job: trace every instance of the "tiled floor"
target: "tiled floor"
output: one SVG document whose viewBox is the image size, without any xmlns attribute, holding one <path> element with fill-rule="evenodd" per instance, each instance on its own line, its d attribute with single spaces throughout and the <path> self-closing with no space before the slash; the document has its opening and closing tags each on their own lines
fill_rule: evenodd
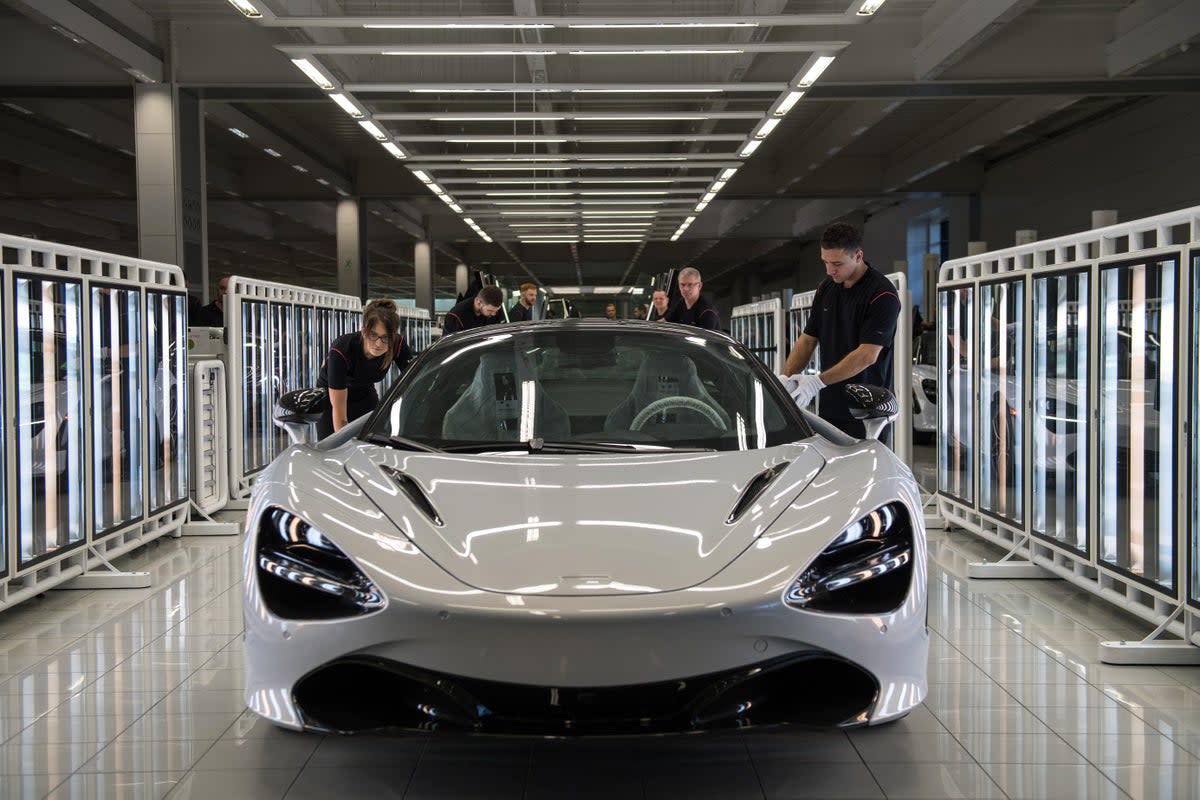
<svg viewBox="0 0 1200 800">
<path fill-rule="evenodd" d="M 641 739 L 551 740 L 479 740 L 457 735 L 394 737 L 328 737 L 282 732 L 243 710 L 238 542 L 231 538 L 164 540 L 128 560 L 155 575 L 148 590 L 54 591 L 0 615 L 0 798 L 109 798 L 388 798 L 833 798 L 1200 798 L 1200 668 L 1114 667 L 1097 663 L 1100 639 L 1140 637 L 1146 628 L 1104 602 L 1059 581 L 967 581 L 966 562 L 994 552 L 966 533 L 931 533 L 930 692 L 926 704 L 895 725 L 846 732 L 783 729 Z"/>
</svg>

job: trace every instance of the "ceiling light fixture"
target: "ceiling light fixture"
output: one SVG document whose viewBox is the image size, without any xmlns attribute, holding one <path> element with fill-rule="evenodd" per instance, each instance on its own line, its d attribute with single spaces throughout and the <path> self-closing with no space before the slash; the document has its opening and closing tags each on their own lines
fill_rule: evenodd
<svg viewBox="0 0 1200 800">
<path fill-rule="evenodd" d="M 753 134 L 755 139 L 764 139 L 777 127 L 780 122 L 779 118 L 768 118 L 762 122 Z"/>
<path fill-rule="evenodd" d="M 330 99 L 332 100 L 348 114 L 355 119 L 360 119 L 364 117 L 364 112 L 360 109 L 342 93 L 329 94 Z"/>
<path fill-rule="evenodd" d="M 885 0 L 865 0 L 856 13 L 857 16 L 870 16 L 877 12 L 880 7 L 884 4 Z"/>
<path fill-rule="evenodd" d="M 483 138 L 457 138 L 445 139 L 444 141 L 448 143 L 463 144 L 504 144 L 527 143 L 564 143 L 568 140 L 564 138 L 546 138 L 538 136 L 513 136 L 509 137 Z"/>
<path fill-rule="evenodd" d="M 422 170 L 413 170 L 413 173 L 422 183 L 429 184 L 433 181 L 432 177 Z"/>
<path fill-rule="evenodd" d="M 281 157 L 281 153 L 273 149 L 268 147 L 269 148 L 264 148 L 264 152 L 273 157 L 277 158 Z"/>
<path fill-rule="evenodd" d="M 437 30 L 498 30 L 521 29 L 550 29 L 556 26 L 548 23 L 522 23 L 371 23 L 363 24 L 362 28 L 369 29 Z"/>
<path fill-rule="evenodd" d="M 522 87 L 519 92 L 511 89 L 468 88 L 452 86 L 448 87 L 434 87 L 412 88 L 406 90 L 412 93 L 462 93 L 466 94 L 487 93 L 497 94 L 536 93 L 555 93 L 565 91 L 557 88 L 536 88 L 531 86 L 527 88 Z"/>
<path fill-rule="evenodd" d="M 537 49 L 521 50 L 499 49 L 457 50 L 425 49 L 416 49 L 412 50 L 385 50 L 380 53 L 386 56 L 514 56 L 537 55 L 554 55 L 558 52 L 553 49 Z"/>
<path fill-rule="evenodd" d="M 322 71 L 306 58 L 296 58 L 291 60 L 294 65 L 298 68 L 319 87 L 324 90 L 329 91 L 333 90 L 335 87 L 333 83 Z"/>
<path fill-rule="evenodd" d="M 574 24 L 568 24 L 567 28 L 582 29 L 626 28 L 643 29 L 670 28 L 727 28 L 758 27 L 758 22 L 746 21 L 742 22 L 625 22 Z"/>
<path fill-rule="evenodd" d="M 740 156 L 744 158 L 748 157 L 754 153 L 763 142 L 760 140 L 757 139 L 747 142 L 739 154 Z"/>
<path fill-rule="evenodd" d="M 403 159 L 407 158 L 407 154 L 397 145 L 391 141 L 382 143 L 385 150 L 386 150 L 397 159 Z"/>
<path fill-rule="evenodd" d="M 305 167 L 298 164 L 293 164 L 293 169 L 301 173 L 307 174 L 310 171 Z"/>
<path fill-rule="evenodd" d="M 429 117 L 429 121 L 442 122 L 496 122 L 519 121 L 566 121 L 566 116 L 535 114 L 527 115 L 498 113 L 487 115 L 462 115 Z"/>
<path fill-rule="evenodd" d="M 230 4 L 247 18 L 258 19 L 262 17 L 262 13 L 251 3 L 246 0 L 228 0 Z"/>
<path fill-rule="evenodd" d="M 789 112 L 804 95 L 803 91 L 792 91 L 787 93 L 772 113 L 776 117 L 783 117 Z"/>
<path fill-rule="evenodd" d="M 743 54 L 745 50 L 733 48 L 712 48 L 678 47 L 679 48 L 641 49 L 585 50 L 568 51 L 569 55 L 667 55 L 722 55 Z"/>
<path fill-rule="evenodd" d="M 666 87 L 644 88 L 628 87 L 626 88 L 601 88 L 591 89 L 583 88 L 570 90 L 574 93 L 677 93 L 719 93 L 725 90 L 718 88 L 694 88 Z"/>
<path fill-rule="evenodd" d="M 243 131 L 235 127 L 231 127 L 227 129 L 236 136 L 241 139 L 248 139 L 249 135 Z"/>
<path fill-rule="evenodd" d="M 436 195 L 442 196 L 441 195 L 445 194 L 445 190 L 436 183 L 429 183 L 428 188 Z"/>
<path fill-rule="evenodd" d="M 720 181 L 725 182 L 731 179 L 736 172 L 737 172 L 737 168 L 727 168 L 721 173 L 720 177 Z"/>
<path fill-rule="evenodd" d="M 359 123 L 361 127 L 380 142 L 388 141 L 389 137 L 371 120 L 361 120 Z"/>
<path fill-rule="evenodd" d="M 803 76 L 797 83 L 797 87 L 802 88 L 810 87 L 828 67 L 835 60 L 835 56 L 819 56 Z"/>
</svg>

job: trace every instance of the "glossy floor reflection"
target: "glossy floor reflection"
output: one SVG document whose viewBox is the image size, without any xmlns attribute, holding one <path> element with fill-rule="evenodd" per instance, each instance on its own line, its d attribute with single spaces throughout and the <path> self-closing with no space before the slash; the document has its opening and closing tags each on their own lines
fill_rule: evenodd
<svg viewBox="0 0 1200 800">
<path fill-rule="evenodd" d="M 154 588 L 143 590 L 55 591 L 0 614 L 0 798 L 204 798 L 268 800 L 275 798 L 718 798 L 1145 798 L 1200 797 L 1200 668 L 1114 667 L 1098 663 L 1097 644 L 1101 639 L 1141 637 L 1147 627 L 1062 581 L 967 581 L 966 563 L 996 552 L 964 532 L 931 534 L 930 693 L 926 704 L 893 726 L 845 732 L 783 729 L 641 739 L 550 740 L 476 739 L 459 735 L 391 737 L 328 737 L 280 731 L 243 710 L 239 547 L 235 537 L 159 541 L 126 562 L 154 573 Z"/>
</svg>

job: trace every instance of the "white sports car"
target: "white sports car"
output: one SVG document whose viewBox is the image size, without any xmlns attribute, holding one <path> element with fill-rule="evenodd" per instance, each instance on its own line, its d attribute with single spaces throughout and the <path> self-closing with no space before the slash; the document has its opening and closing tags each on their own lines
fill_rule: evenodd
<svg viewBox="0 0 1200 800">
<path fill-rule="evenodd" d="M 492 326 L 447 337 L 424 353 L 370 415 L 319 444 L 290 447 L 260 477 L 249 508 L 245 552 L 246 697 L 249 708 L 284 728 L 345 732 L 394 728 L 549 734 L 667 732 L 787 722 L 832 725 L 878 724 L 901 717 L 925 698 L 927 665 L 926 542 L 918 490 L 909 470 L 878 442 L 853 440 L 796 409 L 777 379 L 742 346 L 718 332 L 641 321 L 573 320 Z M 855 386 L 864 419 L 894 416 L 895 400 L 885 391 Z"/>
</svg>

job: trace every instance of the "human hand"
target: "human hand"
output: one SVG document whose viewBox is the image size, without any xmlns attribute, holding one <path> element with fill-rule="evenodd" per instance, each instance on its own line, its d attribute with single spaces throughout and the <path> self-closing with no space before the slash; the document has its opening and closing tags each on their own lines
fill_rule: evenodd
<svg viewBox="0 0 1200 800">
<path fill-rule="evenodd" d="M 821 380 L 819 376 L 814 374 L 801 374 L 792 377 L 796 382 L 796 387 L 788 392 L 799 407 L 806 408 L 818 395 L 821 389 L 825 388 L 825 384 Z"/>
</svg>

